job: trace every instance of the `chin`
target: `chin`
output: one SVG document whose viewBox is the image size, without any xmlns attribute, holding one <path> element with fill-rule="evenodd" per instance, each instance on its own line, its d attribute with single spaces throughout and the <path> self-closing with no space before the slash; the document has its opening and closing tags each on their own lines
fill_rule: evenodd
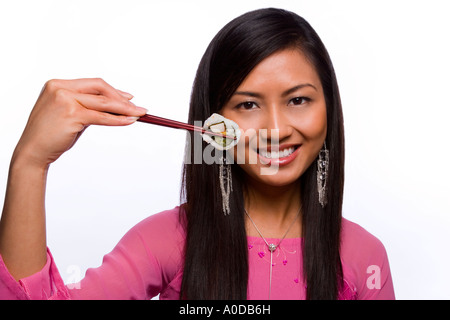
<svg viewBox="0 0 450 320">
<path fill-rule="evenodd" d="M 293 176 L 286 177 L 282 175 L 275 175 L 271 176 L 260 176 L 260 182 L 273 187 L 283 187 L 291 185 L 295 183 L 299 180 L 300 176 L 291 177 Z"/>
<path fill-rule="evenodd" d="M 258 166 L 257 170 L 251 170 L 251 172 L 243 168 L 247 175 L 253 180 L 261 184 L 273 187 L 283 187 L 291 185 L 298 181 L 301 175 L 299 172 L 301 173 L 304 171 L 294 170 L 285 170 L 285 168 L 278 168 L 265 166 L 263 167 Z M 251 169 L 256 169 L 255 167 Z"/>
</svg>

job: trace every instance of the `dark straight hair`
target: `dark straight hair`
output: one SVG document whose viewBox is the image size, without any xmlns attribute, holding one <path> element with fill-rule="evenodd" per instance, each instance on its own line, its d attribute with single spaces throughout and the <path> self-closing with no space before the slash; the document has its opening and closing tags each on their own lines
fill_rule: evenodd
<svg viewBox="0 0 450 320">
<path fill-rule="evenodd" d="M 302 51 L 318 73 L 323 87 L 327 110 L 327 131 L 326 144 L 330 154 L 328 182 L 328 203 L 324 209 L 319 203 L 316 176 L 316 160 L 301 177 L 302 228 L 303 275 L 307 286 L 306 299 L 336 299 L 343 280 L 339 250 L 340 246 L 341 215 L 344 179 L 344 139 L 342 111 L 337 82 L 332 64 L 326 49 L 319 37 L 307 21 L 294 13 L 279 9 L 269 8 L 249 12 L 231 21 L 212 40 L 199 65 L 192 91 L 189 115 L 189 123 L 206 120 L 212 113 L 217 112 L 227 103 L 240 84 L 255 66 L 270 55 L 283 49 L 296 48 Z M 246 299 L 248 276 L 248 251 L 245 225 L 243 191 L 245 187 L 243 170 L 236 164 L 232 165 L 233 192 L 230 197 L 230 216 L 225 216 L 222 212 L 221 195 L 218 180 L 219 164 L 195 164 L 193 144 L 187 143 L 189 160 L 184 164 L 182 186 L 183 208 L 187 218 L 184 269 L 180 297 L 186 299 Z"/>
</svg>

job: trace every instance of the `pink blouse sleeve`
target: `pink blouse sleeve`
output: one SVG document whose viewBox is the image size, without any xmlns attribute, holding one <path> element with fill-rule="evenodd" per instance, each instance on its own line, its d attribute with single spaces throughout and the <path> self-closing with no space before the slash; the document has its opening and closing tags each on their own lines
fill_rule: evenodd
<svg viewBox="0 0 450 320">
<path fill-rule="evenodd" d="M 343 222 L 341 252 L 341 256 L 344 274 L 348 274 L 353 290 L 356 291 L 358 300 L 394 300 L 395 298 L 393 283 L 387 254 L 384 246 L 381 241 L 361 227 L 354 223 L 344 219 Z"/>
<path fill-rule="evenodd" d="M 65 300 L 70 298 L 53 260 L 53 258 L 49 250 L 47 250 L 47 261 L 45 266 L 38 272 L 30 276 L 17 281 L 11 276 L 0 255 L 0 299 L 19 300 L 33 299 L 34 300 L 43 300 L 41 299 L 51 300 L 55 299 L 60 300 Z"/>
<path fill-rule="evenodd" d="M 179 209 L 170 210 L 153 215 L 139 223 L 126 233 L 116 246 L 109 254 L 105 255 L 101 266 L 93 269 L 88 269 L 84 278 L 78 284 L 65 285 L 57 269 L 50 251 L 47 254 L 47 263 L 41 271 L 18 281 L 13 280 L 0 256 L 0 299 L 7 299 L 123 299 L 149 299 L 163 292 L 177 276 L 181 269 L 180 259 L 183 246 L 183 233 L 178 222 L 178 215 Z"/>
</svg>

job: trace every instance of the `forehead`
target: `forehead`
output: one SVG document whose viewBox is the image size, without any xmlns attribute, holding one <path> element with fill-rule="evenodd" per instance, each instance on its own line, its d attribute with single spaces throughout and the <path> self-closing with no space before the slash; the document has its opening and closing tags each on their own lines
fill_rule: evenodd
<svg viewBox="0 0 450 320">
<path fill-rule="evenodd" d="M 297 85 L 301 83 L 311 83 L 317 88 L 321 87 L 320 79 L 314 67 L 300 49 L 286 49 L 281 51 L 276 52 L 263 60 L 249 73 L 239 87 L 241 89 L 251 86 L 273 86 L 278 83 L 283 86 Z"/>
</svg>

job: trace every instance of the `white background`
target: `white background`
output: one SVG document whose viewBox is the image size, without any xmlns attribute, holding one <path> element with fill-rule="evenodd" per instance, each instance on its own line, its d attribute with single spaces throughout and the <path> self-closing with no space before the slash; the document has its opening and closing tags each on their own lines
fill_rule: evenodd
<svg viewBox="0 0 450 320">
<path fill-rule="evenodd" d="M 187 119 L 189 97 L 196 68 L 208 43 L 224 24 L 244 12 L 263 7 L 279 7 L 294 11 L 309 21 L 319 34 L 327 47 L 334 63 L 342 96 L 346 135 L 346 177 L 344 217 L 358 223 L 380 239 L 388 251 L 397 299 L 449 299 L 449 282 L 450 204 L 449 195 L 448 142 L 450 51 L 447 1 L 239 1 L 5 1 L 0 3 L 0 195 L 3 202 L 10 158 L 33 106 L 45 81 L 55 78 L 101 77 L 115 87 L 133 94 L 135 104 L 149 108 L 150 113 L 183 121 Z M 51 166 L 48 180 L 47 201 L 48 242 L 61 274 L 66 281 L 74 280 L 88 268 L 97 266 L 127 230 L 148 215 L 176 206 L 179 202 L 179 190 L 185 135 L 182 131 L 138 123 L 127 128 L 90 127 L 72 149 Z"/>
</svg>

